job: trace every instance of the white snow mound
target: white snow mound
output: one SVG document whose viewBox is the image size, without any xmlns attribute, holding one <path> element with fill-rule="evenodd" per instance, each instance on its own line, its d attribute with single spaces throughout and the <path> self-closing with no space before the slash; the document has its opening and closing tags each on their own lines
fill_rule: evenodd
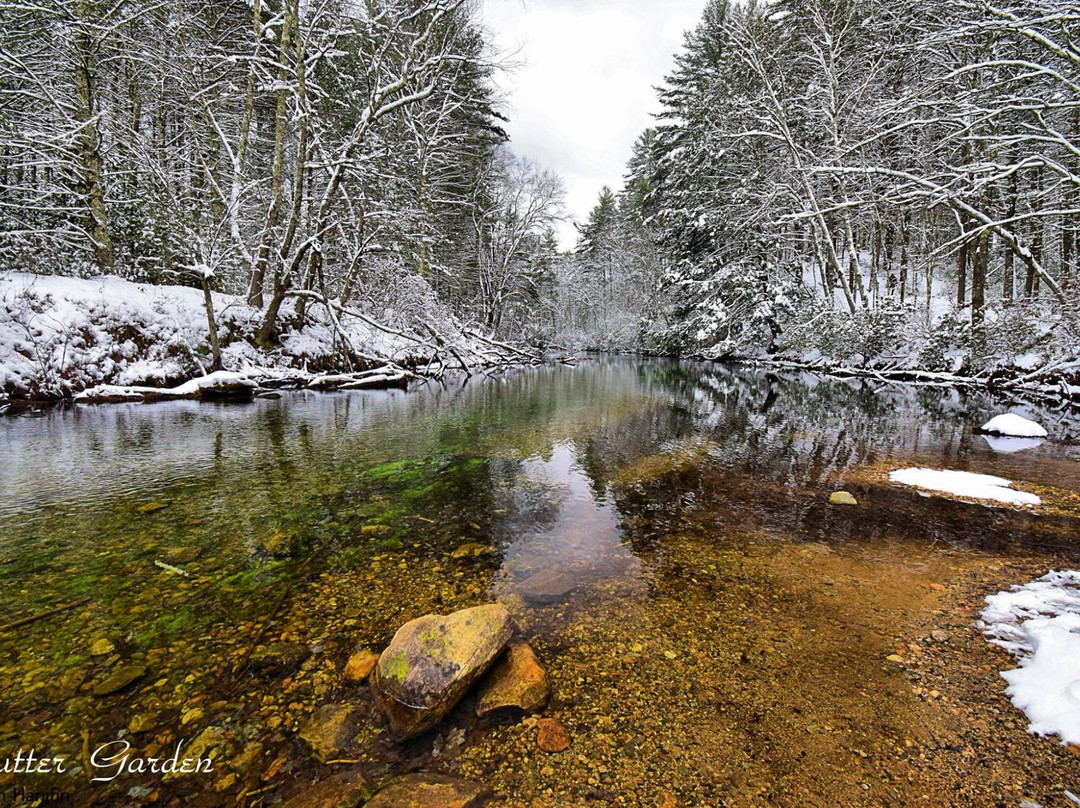
<svg viewBox="0 0 1080 808">
<path fill-rule="evenodd" d="M 1047 437 L 1048 433 L 1042 426 L 1035 422 L 1013 413 L 996 416 L 982 426 L 980 431 L 1004 436 L 1030 438 L 1040 438 Z"/>
<path fill-rule="evenodd" d="M 980 626 L 991 641 L 1019 658 L 1019 668 L 1002 672 L 1002 677 L 1009 683 L 1006 691 L 1015 706 L 1026 714 L 1030 722 L 1029 731 L 1039 735 L 1059 735 L 1064 743 L 1080 744 L 1080 571 L 1052 571 L 1038 580 L 986 598 L 987 606 L 981 615 Z"/>
<path fill-rule="evenodd" d="M 932 491 L 936 491 L 979 500 L 987 500 L 1022 505 L 1041 505 L 1041 500 L 1036 494 L 1012 489 L 1012 481 L 998 477 L 954 470 L 939 470 L 923 468 L 908 468 L 890 472 L 889 478 L 893 482 Z"/>
</svg>

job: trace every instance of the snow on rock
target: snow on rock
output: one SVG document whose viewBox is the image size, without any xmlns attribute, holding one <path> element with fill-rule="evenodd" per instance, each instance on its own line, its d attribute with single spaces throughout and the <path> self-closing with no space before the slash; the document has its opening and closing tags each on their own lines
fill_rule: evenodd
<svg viewBox="0 0 1080 808">
<path fill-rule="evenodd" d="M 1007 693 L 1015 706 L 1025 712 L 1030 722 L 1029 732 L 1041 735 L 1059 735 L 1064 743 L 1080 744 L 1080 571 L 1052 571 L 1038 580 L 986 598 L 987 606 L 981 615 L 980 626 L 991 641 L 1019 658 L 1019 667 L 1000 674 L 1009 683 Z"/>
<path fill-rule="evenodd" d="M 1047 437 L 1048 433 L 1044 428 L 1035 422 L 1013 413 L 1009 413 L 994 417 L 979 429 L 983 432 L 1006 436 L 1028 438 L 1038 438 Z"/>
<path fill-rule="evenodd" d="M 1034 494 L 1012 489 L 1012 482 L 998 477 L 954 470 L 939 470 L 923 468 L 907 468 L 890 472 L 889 478 L 892 482 L 932 491 L 947 493 L 972 499 L 987 500 L 1020 505 L 1041 505 L 1041 499 Z"/>
</svg>

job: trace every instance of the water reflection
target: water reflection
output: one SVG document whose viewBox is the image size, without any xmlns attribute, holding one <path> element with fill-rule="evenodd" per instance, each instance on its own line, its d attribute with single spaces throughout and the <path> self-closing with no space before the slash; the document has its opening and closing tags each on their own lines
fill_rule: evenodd
<svg viewBox="0 0 1080 808">
<path fill-rule="evenodd" d="M 607 500 L 606 489 L 597 490 L 583 469 L 571 445 L 557 442 L 546 456 L 530 457 L 521 464 L 521 474 L 509 498 L 507 533 L 511 540 L 505 548 L 501 575 L 495 586 L 495 593 L 518 592 L 528 601 L 558 601 L 582 585 L 611 575 L 635 576 L 641 565 L 624 544 L 616 513 Z"/>
</svg>

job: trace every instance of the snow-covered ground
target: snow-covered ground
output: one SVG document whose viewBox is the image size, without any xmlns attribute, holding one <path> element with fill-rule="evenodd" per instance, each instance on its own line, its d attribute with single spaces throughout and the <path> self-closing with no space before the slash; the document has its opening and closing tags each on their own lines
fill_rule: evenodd
<svg viewBox="0 0 1080 808">
<path fill-rule="evenodd" d="M 947 493 L 962 497 L 1021 505 L 1041 505 L 1041 499 L 1034 494 L 1013 489 L 1011 481 L 998 477 L 961 471 L 920 468 L 907 468 L 890 472 L 890 481 L 930 491 Z"/>
<path fill-rule="evenodd" d="M 0 273 L 0 398 L 59 398 L 102 385 L 159 387 L 176 386 L 205 375 L 210 367 L 209 328 L 201 289 L 133 283 L 113 276 L 84 279 L 5 272 Z M 262 314 L 237 297 L 214 293 L 216 320 L 221 337 L 223 367 L 246 377 L 312 376 L 317 372 L 342 369 L 331 326 L 316 319 L 299 331 L 287 329 L 274 351 L 259 350 L 248 340 L 257 328 Z M 356 318 L 350 318 L 342 325 L 351 346 L 366 356 L 398 362 L 426 358 L 424 346 L 373 327 Z"/>
<path fill-rule="evenodd" d="M 987 606 L 981 616 L 981 626 L 990 640 L 1019 658 L 1019 667 L 1001 674 L 1009 684 L 1007 691 L 1014 705 L 1025 712 L 1030 722 L 1030 732 L 1042 735 L 1059 735 L 1064 743 L 1080 744 L 1080 571 L 1049 572 L 1037 581 L 986 598 Z"/>
</svg>

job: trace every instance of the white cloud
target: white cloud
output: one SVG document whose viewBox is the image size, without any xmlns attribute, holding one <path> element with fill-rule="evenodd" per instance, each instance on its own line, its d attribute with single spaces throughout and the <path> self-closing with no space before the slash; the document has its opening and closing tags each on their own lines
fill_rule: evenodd
<svg viewBox="0 0 1080 808">
<path fill-rule="evenodd" d="M 619 186 L 636 137 L 653 122 L 651 115 L 659 110 L 654 89 L 673 68 L 673 55 L 681 49 L 683 32 L 695 26 L 701 15 L 705 0 L 549 0 L 483 0 L 483 15 L 499 49 L 520 65 L 514 72 L 501 74 L 500 85 L 507 95 L 511 146 L 516 152 L 562 175 L 567 187 L 567 207 L 573 219 L 585 219 L 603 185 Z M 572 247 L 577 235 L 569 222 L 559 233 L 563 248 Z"/>
</svg>

